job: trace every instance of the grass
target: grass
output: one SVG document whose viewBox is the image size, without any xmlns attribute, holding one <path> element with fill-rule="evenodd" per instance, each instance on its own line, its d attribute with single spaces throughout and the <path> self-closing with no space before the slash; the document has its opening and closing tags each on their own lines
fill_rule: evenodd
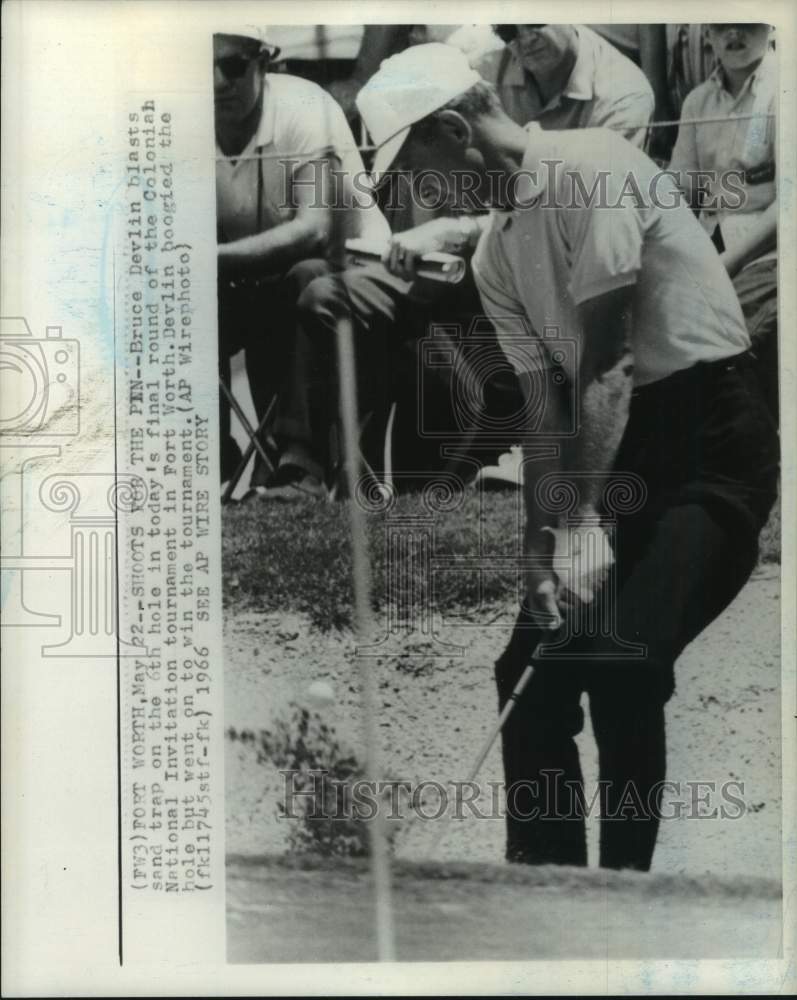
<svg viewBox="0 0 797 1000">
<path fill-rule="evenodd" d="M 310 500 L 288 505 L 253 502 L 225 508 L 223 519 L 223 574 L 225 607 L 263 612 L 296 612 L 305 614 L 321 630 L 347 628 L 352 622 L 352 571 L 348 512 L 346 503 L 320 504 Z M 434 555 L 449 557 L 452 565 L 434 573 L 434 606 L 443 613 L 518 599 L 518 582 L 515 571 L 478 571 L 456 567 L 458 561 L 481 554 L 486 557 L 515 556 L 523 517 L 519 492 L 488 493 L 481 499 L 472 491 L 458 509 L 434 516 Z M 387 520 L 385 514 L 367 514 L 366 519 L 372 562 L 374 608 L 384 606 L 387 543 L 385 533 Z M 779 500 L 761 537 L 760 560 L 764 563 L 780 562 L 780 504 Z M 418 493 L 399 497 L 390 518 L 426 516 L 427 512 Z M 415 600 L 410 588 L 422 585 L 415 561 L 406 580 L 398 584 L 399 592 Z M 402 566 L 411 565 L 405 555 Z"/>
<path fill-rule="evenodd" d="M 348 509 L 345 503 L 320 504 L 309 501 L 286 505 L 255 502 L 225 509 L 223 520 L 224 595 L 228 605 L 264 611 L 292 611 L 304 613 L 321 629 L 344 628 L 351 624 L 352 596 L 352 568 Z M 458 510 L 434 517 L 434 553 L 458 560 L 476 555 L 480 549 L 489 556 L 515 555 L 520 514 L 517 494 L 489 494 L 480 512 L 478 496 L 470 494 Z M 457 570 L 456 566 L 434 574 L 435 604 L 441 610 L 472 606 L 480 599 L 489 602 L 506 599 L 517 591 L 514 573 L 482 572 L 481 587 L 478 572 Z M 383 513 L 365 515 L 372 561 L 374 607 L 379 610 L 384 604 L 387 555 L 386 532 L 387 518 Z M 419 495 L 400 496 L 390 517 L 415 518 L 427 514 Z M 406 589 L 420 581 L 416 572 L 400 586 Z"/>
</svg>

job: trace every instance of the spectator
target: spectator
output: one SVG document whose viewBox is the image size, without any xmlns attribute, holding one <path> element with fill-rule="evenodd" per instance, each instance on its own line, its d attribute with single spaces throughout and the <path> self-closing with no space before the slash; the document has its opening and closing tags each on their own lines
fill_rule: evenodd
<svg viewBox="0 0 797 1000">
<path fill-rule="evenodd" d="M 474 316 L 480 313 L 478 294 L 470 274 L 460 286 L 444 286 L 415 276 L 416 257 L 435 249 L 469 255 L 475 245 L 478 228 L 472 219 L 463 218 L 465 206 L 450 206 L 436 214 L 423 209 L 405 177 L 399 174 L 397 187 L 389 199 L 393 206 L 385 211 L 394 232 L 401 233 L 401 239 L 390 244 L 383 238 L 389 269 L 380 264 L 350 269 L 339 275 L 322 275 L 304 290 L 298 304 L 299 324 L 291 346 L 290 385 L 281 401 L 275 433 L 281 454 L 277 474 L 262 493 L 266 499 L 293 500 L 310 493 L 321 495 L 324 474 L 329 468 L 328 440 L 330 422 L 335 420 L 337 407 L 334 388 L 335 356 L 335 332 L 341 317 L 352 321 L 360 381 L 360 409 L 363 414 L 386 399 L 397 348 L 413 343 L 428 332 L 429 322 L 444 317 L 447 325 L 467 330 Z M 487 390 L 496 408 L 513 408 L 519 388 L 507 364 L 505 372 L 497 372 Z M 414 437 L 416 468 L 424 463 L 420 453 L 423 442 Z M 437 400 L 429 400 L 429 405 L 442 405 L 447 387 L 440 387 Z M 419 43 L 422 36 L 413 25 L 409 39 Z M 469 32 L 456 33 L 462 43 L 474 38 Z"/>
<path fill-rule="evenodd" d="M 643 71 L 653 90 L 655 100 L 654 121 L 673 120 L 674 112 L 667 75 L 668 63 L 667 30 L 669 26 L 662 24 L 592 24 L 591 28 L 609 42 Z M 647 151 L 652 158 L 666 162 L 669 158 L 676 135 L 675 128 L 654 128 L 648 138 Z"/>
<path fill-rule="evenodd" d="M 707 33 L 718 63 L 711 76 L 688 95 L 683 106 L 685 123 L 681 125 L 670 167 L 680 175 L 682 189 L 721 252 L 721 257 L 737 291 L 758 362 L 758 372 L 772 415 L 778 417 L 777 295 L 777 210 L 775 168 L 775 123 L 777 76 L 774 52 L 768 51 L 770 35 L 768 24 L 711 24 Z M 741 173 L 743 199 L 740 205 L 721 206 L 729 170 Z M 755 116 L 733 123 L 722 121 L 689 124 L 689 119 L 722 119 L 732 116 Z M 711 183 L 701 188 L 697 171 L 709 171 Z"/>
<path fill-rule="evenodd" d="M 333 225 L 332 206 L 339 194 L 348 208 L 336 216 L 339 236 L 366 236 L 384 240 L 389 234 L 388 226 L 369 194 L 353 190 L 352 175 L 365 169 L 348 126 L 337 104 L 315 84 L 289 75 L 267 73 L 276 49 L 255 29 L 243 28 L 214 36 L 214 99 L 215 103 L 220 365 L 222 377 L 228 382 L 230 356 L 245 346 L 247 370 L 258 420 L 262 418 L 271 397 L 281 386 L 286 346 L 292 337 L 297 296 L 310 279 L 329 270 L 335 247 L 329 243 Z M 230 409 L 222 404 L 220 416 L 222 447 L 222 479 L 229 477 L 241 456 L 230 434 Z M 264 485 L 267 470 L 258 462 L 253 479 L 254 485 Z M 333 186 L 332 168 L 340 171 Z"/>
<path fill-rule="evenodd" d="M 490 53 L 474 64 L 482 77 L 496 87 L 505 110 L 518 125 L 536 121 L 545 129 L 562 129 L 603 126 L 617 129 L 638 146 L 644 145 L 647 125 L 654 111 L 654 95 L 650 84 L 640 69 L 592 30 L 582 25 L 501 25 L 496 28 L 508 43 L 502 51 Z"/>
</svg>

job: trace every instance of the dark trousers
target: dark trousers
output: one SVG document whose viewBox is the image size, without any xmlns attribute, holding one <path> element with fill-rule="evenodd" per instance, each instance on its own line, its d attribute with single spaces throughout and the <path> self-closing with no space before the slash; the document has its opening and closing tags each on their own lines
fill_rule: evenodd
<svg viewBox="0 0 797 1000">
<path fill-rule="evenodd" d="M 429 444 L 418 425 L 421 399 L 427 413 L 436 409 L 435 423 L 455 422 L 451 412 L 454 360 L 449 368 L 419 371 L 417 344 L 438 323 L 450 330 L 452 360 L 461 349 L 458 334 L 466 335 L 475 316 L 482 314 L 479 297 L 471 277 L 454 286 L 429 282 L 409 283 L 393 276 L 379 264 L 318 278 L 305 288 L 297 303 L 298 324 L 290 360 L 290 389 L 280 409 L 274 435 L 282 447 L 300 442 L 322 466 L 328 464 L 327 446 L 330 426 L 337 420 L 338 404 L 336 331 L 342 318 L 351 321 L 358 380 L 359 415 L 384 409 L 392 399 L 401 398 L 408 404 L 403 408 L 413 432 L 414 462 L 424 463 L 417 450 Z M 504 363 L 504 383 L 492 385 L 496 395 L 510 397 L 521 392 L 508 364 Z M 520 404 L 511 402 L 512 411 Z"/>
<path fill-rule="evenodd" d="M 220 282 L 218 294 L 219 364 L 221 379 L 230 387 L 230 358 L 241 349 L 245 350 L 246 369 L 258 422 L 262 419 L 273 396 L 284 392 L 297 319 L 296 312 L 297 303 L 304 288 L 314 279 L 330 271 L 330 264 L 321 258 L 298 262 L 282 275 L 230 284 Z M 240 451 L 230 432 L 231 416 L 228 401 L 220 394 L 220 428 L 222 480 L 230 478 L 241 456 Z M 265 479 L 265 470 L 258 455 L 252 481 L 256 485 Z"/>
<path fill-rule="evenodd" d="M 582 779 L 574 736 L 583 728 L 582 693 L 587 692 L 599 755 L 601 822 L 600 865 L 647 870 L 651 864 L 660 817 L 661 785 L 665 778 L 664 706 L 674 691 L 674 663 L 682 651 L 735 597 L 756 565 L 758 536 L 776 496 L 778 449 L 776 430 L 764 404 L 749 354 L 728 362 L 700 365 L 633 393 L 628 424 L 614 469 L 638 474 L 648 492 L 642 509 L 618 519 L 614 544 L 616 562 L 610 581 L 596 600 L 613 602 L 611 635 L 574 635 L 565 644 L 563 660 L 534 659 L 535 673 L 502 732 L 507 802 L 507 859 L 527 863 L 587 864 Z M 495 667 L 500 704 L 502 708 L 536 647 L 543 635 L 523 610 L 511 640 Z M 617 656 L 617 640 L 643 645 L 645 654 L 630 660 Z"/>
</svg>

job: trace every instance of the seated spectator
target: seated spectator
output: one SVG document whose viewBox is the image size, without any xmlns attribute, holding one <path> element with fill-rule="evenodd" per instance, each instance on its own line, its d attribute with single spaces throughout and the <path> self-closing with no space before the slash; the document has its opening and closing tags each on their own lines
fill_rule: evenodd
<svg viewBox="0 0 797 1000">
<path fill-rule="evenodd" d="M 775 121 L 777 86 L 777 71 L 774 52 L 769 51 L 770 27 L 765 24 L 710 24 L 709 37 L 718 65 L 709 78 L 686 97 L 682 113 L 685 121 L 680 130 L 669 169 L 679 172 L 681 186 L 693 208 L 700 212 L 700 220 L 712 236 L 739 297 L 758 362 L 758 371 L 772 415 L 778 417 L 777 286 L 777 210 L 775 164 Z M 723 177 L 730 171 L 739 171 L 743 198 L 741 204 L 723 207 L 722 196 L 728 186 Z M 755 116 L 733 123 L 724 121 L 689 124 L 689 119 L 721 119 L 730 116 Z M 710 184 L 698 176 L 697 171 L 710 171 Z"/>
<path fill-rule="evenodd" d="M 430 321 L 439 320 L 466 331 L 481 309 L 472 276 L 454 290 L 416 278 L 416 265 L 425 252 L 445 251 L 471 255 L 483 228 L 472 219 L 452 216 L 451 212 L 424 213 L 400 173 L 396 209 L 387 213 L 394 236 L 386 248 L 384 266 L 346 271 L 343 276 L 320 277 L 307 288 L 299 303 L 300 321 L 293 347 L 291 389 L 281 408 L 276 430 L 281 456 L 277 477 L 263 495 L 274 499 L 291 499 L 319 489 L 315 480 L 326 466 L 326 439 L 329 420 L 334 418 L 334 404 L 325 398 L 322 388 L 334 370 L 334 330 L 342 315 L 352 320 L 359 367 L 368 377 L 361 382 L 362 413 L 369 399 L 380 399 L 389 362 L 385 350 L 401 336 L 423 337 Z M 522 37 L 541 36 L 529 64 L 535 66 L 548 99 L 534 108 L 543 128 L 585 127 L 600 124 L 628 125 L 633 140 L 643 143 L 645 129 L 637 127 L 651 117 L 654 94 L 641 71 L 586 27 L 550 26 Z M 495 408 L 514 412 L 519 404 L 517 381 L 509 368 L 497 372 L 489 391 Z M 513 60 L 502 59 L 517 68 L 513 47 L 490 52 L 475 61 L 481 68 L 499 65 L 503 52 L 509 52 Z M 408 42 L 421 42 L 429 34 L 412 25 Z M 436 48 L 440 58 L 444 60 L 449 44 Z M 548 89 L 558 77 L 559 96 Z M 382 172 L 378 157 L 373 168 L 380 180 Z M 372 137 L 379 144 L 383 136 Z"/>
<path fill-rule="evenodd" d="M 427 335 L 430 323 L 435 321 L 467 331 L 474 317 L 480 313 L 478 294 L 470 276 L 461 285 L 449 286 L 417 277 L 414 266 L 419 256 L 434 249 L 470 255 L 478 228 L 472 219 L 451 213 L 462 211 L 463 206 L 448 205 L 448 216 L 417 225 L 426 212 L 413 200 L 414 191 L 402 185 L 397 192 L 396 209 L 388 216 L 406 229 L 399 242 L 382 241 L 385 248 L 384 264 L 349 269 L 342 273 L 318 277 L 303 291 L 298 304 L 299 322 L 292 346 L 291 389 L 281 403 L 275 433 L 281 452 L 277 476 L 262 495 L 268 499 L 291 500 L 319 490 L 319 483 L 312 483 L 310 478 L 320 480 L 329 465 L 328 442 L 329 424 L 336 419 L 337 401 L 334 384 L 336 327 L 343 317 L 352 322 L 359 375 L 360 413 L 365 414 L 374 405 L 384 404 L 395 370 L 393 363 L 396 348 Z M 507 363 L 504 373 L 496 373 L 494 389 L 511 413 L 519 404 L 506 401 L 518 391 L 516 380 Z M 439 43 L 434 47 L 443 61 L 455 48 Z M 439 396 L 448 398 L 448 386 L 441 386 Z M 412 414 L 414 424 L 417 406 L 403 408 Z M 374 163 L 376 174 L 381 174 L 380 159 Z M 406 388 L 415 393 L 416 385 L 408 382 Z M 425 442 L 415 439 L 418 450 Z"/>
<path fill-rule="evenodd" d="M 315 84 L 289 75 L 267 73 L 275 48 L 255 29 L 243 28 L 214 36 L 214 96 L 217 151 L 216 180 L 217 192 L 219 349 L 221 376 L 229 383 L 231 355 L 245 347 L 247 372 L 257 415 L 260 421 L 273 394 L 281 389 L 286 354 L 295 326 L 295 304 L 302 289 L 313 277 L 328 272 L 339 242 L 352 235 L 385 240 L 390 230 L 369 193 L 354 189 L 351 175 L 365 171 L 348 124 L 336 102 Z M 229 477 L 240 459 L 240 451 L 230 435 L 230 409 L 221 402 L 222 480 Z M 266 468 L 258 461 L 253 478 L 254 486 L 265 483 Z M 339 196 L 347 208 L 332 212 Z"/>
<path fill-rule="evenodd" d="M 473 64 L 481 76 L 495 86 L 507 114 L 519 125 L 536 120 L 544 129 L 563 129 L 604 126 L 620 130 L 629 140 L 642 148 L 654 107 L 653 91 L 643 72 L 609 43 L 584 25 L 500 25 L 495 28 L 507 43 L 503 50 L 490 53 Z"/>
</svg>

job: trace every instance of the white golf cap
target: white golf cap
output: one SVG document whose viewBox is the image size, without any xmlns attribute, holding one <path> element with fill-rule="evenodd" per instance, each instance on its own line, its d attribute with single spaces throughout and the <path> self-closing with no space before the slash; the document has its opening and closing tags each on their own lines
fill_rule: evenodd
<svg viewBox="0 0 797 1000">
<path fill-rule="evenodd" d="M 411 126 L 434 112 L 482 80 L 481 76 L 472 68 L 463 52 L 451 45 L 439 43 L 430 43 L 412 47 L 383 61 L 379 69 L 360 91 L 356 98 L 357 108 L 377 148 L 373 165 L 373 173 L 377 179 L 389 168 L 407 137 Z"/>
<path fill-rule="evenodd" d="M 259 43 L 262 49 L 268 50 L 273 59 L 279 54 L 280 48 L 270 40 L 266 29 L 258 25 L 239 23 L 231 23 L 215 29 L 214 34 L 250 39 Z"/>
</svg>

